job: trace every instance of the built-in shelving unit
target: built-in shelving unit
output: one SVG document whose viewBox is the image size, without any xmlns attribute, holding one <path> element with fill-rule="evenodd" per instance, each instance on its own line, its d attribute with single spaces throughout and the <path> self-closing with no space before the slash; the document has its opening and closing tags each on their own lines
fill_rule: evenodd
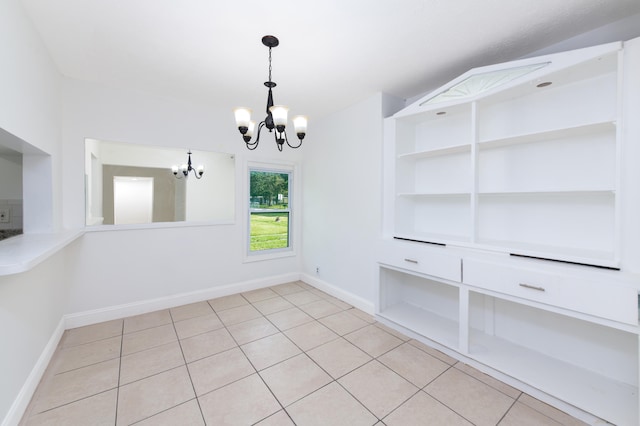
<svg viewBox="0 0 640 426">
<path fill-rule="evenodd" d="M 638 421 L 638 328 L 629 323 L 614 321 L 594 314 L 578 314 L 564 308 L 565 303 L 572 306 L 573 301 L 563 299 L 559 292 L 523 272 L 522 280 L 530 284 L 528 289 L 515 284 L 513 294 L 501 293 L 492 288 L 481 288 L 464 281 L 458 282 L 433 276 L 383 261 L 380 267 L 380 289 L 378 315 L 384 322 L 410 330 L 434 342 L 457 351 L 464 357 L 484 364 L 575 407 L 579 407 L 593 415 L 619 425 L 635 425 Z M 636 315 L 637 290 L 623 288 L 608 297 L 632 308 L 632 318 Z M 526 300 L 516 293 L 520 290 L 539 292 L 543 289 L 542 298 Z"/>
<path fill-rule="evenodd" d="M 545 61 L 530 73 L 479 95 L 438 103 L 419 102 L 420 108 L 409 107 L 393 118 L 395 155 L 395 231 L 399 236 L 443 243 L 467 243 L 471 245 L 499 247 L 522 254 L 616 268 L 620 259 L 614 244 L 618 237 L 619 135 L 617 123 L 620 119 L 620 44 Z M 466 79 L 499 69 L 521 68 L 521 64 L 503 64 L 466 73 Z M 545 254 L 544 247 L 553 248 Z M 576 250 L 583 254 L 576 258 Z"/>
<path fill-rule="evenodd" d="M 640 217 L 640 181 L 629 169 L 638 165 L 627 154 L 634 151 L 640 126 L 636 122 L 640 85 L 628 77 L 640 73 L 640 40 L 634 40 L 630 51 L 624 43 L 616 43 L 472 70 L 385 120 L 385 227 L 379 263 L 379 298 L 376 310 L 380 320 L 447 348 L 464 359 L 482 365 L 503 379 L 526 385 L 528 391 L 557 400 L 561 407 L 580 411 L 622 426 L 639 424 L 639 371 L 640 267 L 632 254 L 640 254 L 640 240 L 622 231 Z"/>
</svg>

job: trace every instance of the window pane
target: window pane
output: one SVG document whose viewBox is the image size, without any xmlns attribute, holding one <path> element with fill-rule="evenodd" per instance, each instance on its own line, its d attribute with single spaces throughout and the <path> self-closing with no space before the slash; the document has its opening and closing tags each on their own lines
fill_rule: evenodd
<svg viewBox="0 0 640 426">
<path fill-rule="evenodd" d="M 250 170 L 249 210 L 250 214 L 249 251 L 252 252 L 277 249 L 285 249 L 290 247 L 289 225 L 290 221 L 289 200 L 289 186 L 290 172 L 272 171 L 262 171 Z"/>
<path fill-rule="evenodd" d="M 284 173 L 257 171 L 250 171 L 250 209 L 276 209 L 285 210 L 288 208 L 289 173 Z"/>
<path fill-rule="evenodd" d="M 287 248 L 289 245 L 289 234 L 288 230 L 289 216 L 289 212 L 252 212 L 250 216 L 250 250 L 253 251 L 274 249 Z"/>
</svg>

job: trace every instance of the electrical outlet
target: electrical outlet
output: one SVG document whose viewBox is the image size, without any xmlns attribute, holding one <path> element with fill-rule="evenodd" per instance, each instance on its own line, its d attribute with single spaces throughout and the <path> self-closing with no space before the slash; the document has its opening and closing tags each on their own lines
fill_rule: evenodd
<svg viewBox="0 0 640 426">
<path fill-rule="evenodd" d="M 321 273 L 319 271 L 319 267 L 316 267 L 316 274 L 317 274 Z"/>
<path fill-rule="evenodd" d="M 9 214 L 9 208 L 0 208 L 0 223 L 9 223 L 10 219 Z"/>
</svg>

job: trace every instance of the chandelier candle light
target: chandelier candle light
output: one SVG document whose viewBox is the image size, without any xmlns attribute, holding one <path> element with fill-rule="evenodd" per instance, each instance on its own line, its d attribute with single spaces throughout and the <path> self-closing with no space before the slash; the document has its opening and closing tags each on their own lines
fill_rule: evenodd
<svg viewBox="0 0 640 426">
<path fill-rule="evenodd" d="M 191 152 L 189 149 L 188 154 L 188 160 L 187 164 L 183 164 L 179 166 L 175 165 L 172 166 L 172 171 L 175 177 L 181 180 L 183 176 L 187 179 L 189 172 L 193 172 L 196 178 L 201 179 L 204 173 L 204 166 L 199 164 L 196 168 L 192 167 L 191 156 Z"/>
<path fill-rule="evenodd" d="M 260 138 L 260 132 L 264 126 L 271 132 L 276 129 L 274 136 L 279 151 L 282 151 L 285 141 L 290 148 L 299 148 L 306 134 L 307 128 L 307 117 L 300 115 L 293 118 L 293 123 L 295 132 L 300 142 L 295 146 L 290 144 L 285 130 L 287 122 L 288 107 L 280 105 L 274 105 L 273 99 L 272 90 L 277 84 L 272 81 L 271 52 L 272 48 L 279 45 L 279 41 L 275 36 L 267 35 L 262 38 L 262 43 L 269 48 L 269 79 L 264 84 L 268 89 L 268 94 L 266 110 L 267 115 L 265 119 L 258 125 L 256 141 L 251 141 L 255 131 L 255 121 L 251 121 L 251 110 L 243 107 L 235 108 L 234 113 L 237 127 L 242 135 L 248 149 L 253 150 L 257 148 Z"/>
</svg>

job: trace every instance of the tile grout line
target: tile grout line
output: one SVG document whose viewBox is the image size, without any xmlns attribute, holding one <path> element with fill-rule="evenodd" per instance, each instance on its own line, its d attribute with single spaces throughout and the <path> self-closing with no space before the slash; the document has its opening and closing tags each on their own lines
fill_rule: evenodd
<svg viewBox="0 0 640 426">
<path fill-rule="evenodd" d="M 398 348 L 408 342 L 401 339 L 399 344 L 377 356 L 373 356 L 365 351 L 349 340 L 345 336 L 356 332 L 368 326 L 376 326 L 377 321 L 370 323 L 368 321 L 365 325 L 349 332 L 342 336 L 339 335 L 329 328 L 332 331 L 342 339 L 349 344 L 362 351 L 366 354 L 371 357 L 371 359 L 336 379 L 313 359 L 306 351 L 302 350 L 295 342 L 290 341 L 295 345 L 313 362 L 333 380 L 312 392 L 298 399 L 290 404 L 288 405 L 290 406 L 297 402 L 302 400 L 321 389 L 322 389 L 334 382 L 339 386 L 364 408 L 374 416 L 380 422 L 394 411 L 398 409 L 410 399 L 422 391 L 422 388 L 415 385 L 391 368 L 378 359 L 380 357 Z M 359 399 L 354 395 L 339 382 L 340 378 L 344 377 L 352 372 L 374 361 L 376 361 L 388 369 L 397 376 L 414 386 L 417 390 L 406 399 L 404 400 L 384 417 L 379 417 L 374 413 Z M 397 337 L 383 329 L 378 327 L 382 331 L 389 335 L 397 338 Z M 355 308 L 344 309 L 340 308 L 342 313 Z M 317 319 L 313 320 L 325 327 L 327 327 Z M 283 331 L 281 331 L 284 336 L 290 340 Z M 322 345 L 322 344 L 310 349 L 311 350 Z M 337 340 L 338 339 L 334 339 L 329 342 Z M 447 370 L 452 367 L 450 365 Z M 328 341 L 323 344 L 329 343 Z"/>
<path fill-rule="evenodd" d="M 370 413 L 371 413 L 378 422 L 382 422 L 382 418 L 378 417 L 375 413 L 373 413 L 369 407 L 368 407 L 354 395 L 343 385 L 339 382 L 339 379 L 335 379 L 336 384 L 339 386 L 357 402 L 363 407 Z M 342 378 L 361 367 L 368 364 L 374 360 L 376 359 L 372 357 L 372 359 L 363 364 L 362 365 L 343 375 L 339 378 Z"/>
<path fill-rule="evenodd" d="M 461 364 L 466 365 L 469 367 L 473 368 L 473 367 L 461 361 L 457 361 L 456 363 L 452 365 L 458 371 L 493 389 L 494 390 L 514 400 L 518 400 L 524 392 L 511 386 L 506 385 L 514 389 L 518 392 L 518 396 L 514 398 L 496 387 L 460 369 L 455 365 Z M 484 374 L 479 370 L 476 369 L 479 373 Z M 501 383 L 505 384 L 502 381 Z"/>
<path fill-rule="evenodd" d="M 200 403 L 191 374 L 182 346 L 181 340 L 178 335 L 172 313 L 169 308 L 169 314 L 172 321 L 173 328 L 176 335 L 177 340 L 182 356 L 184 362 L 184 366 L 186 370 L 193 390 L 194 396 L 200 412 L 200 415 L 205 425 L 206 425 L 206 421 Z M 215 312 L 207 300 L 207 305 L 213 310 L 214 314 Z M 186 401 L 182 403 L 189 402 Z"/>
<path fill-rule="evenodd" d="M 282 330 L 278 327 L 265 315 L 261 313 L 265 319 L 271 323 L 275 327 L 279 330 L 279 334 L 281 334 L 285 338 L 299 350 L 301 351 L 300 353 L 287 358 L 276 363 L 270 366 L 264 368 L 263 370 L 270 368 L 287 361 L 295 357 L 303 354 L 315 364 L 333 380 L 326 384 L 306 395 L 305 395 L 298 399 L 290 403 L 288 406 L 290 406 L 323 388 L 336 381 L 331 375 L 319 365 L 300 347 L 285 334 L 285 330 Z M 269 390 L 276 400 L 281 407 L 284 412 L 292 422 L 295 426 L 296 424 L 292 418 L 290 414 L 286 408 L 282 403 L 277 397 L 273 391 L 266 382 L 260 373 L 261 370 L 257 370 L 254 365 L 254 369 L 256 369 L 256 372 L 262 381 Z M 245 355 L 253 367 L 253 364 L 244 351 L 241 347 L 240 348 Z M 319 323 L 318 319 L 314 319 L 306 323 L 300 325 L 308 324 L 314 321 Z M 299 307 L 299 306 L 289 301 L 293 306 L 297 308 L 303 312 Z M 293 327 L 288 330 L 295 328 L 297 327 Z M 306 291 L 305 289 L 301 291 Z M 265 419 L 261 419 L 261 421 Z"/>
<path fill-rule="evenodd" d="M 260 375 L 259 371 L 251 360 L 247 355 L 241 346 L 231 332 L 227 329 L 227 331 L 236 344 L 238 348 L 247 360 L 254 370 L 256 374 L 261 381 L 278 404 L 283 412 L 284 412 L 295 425 L 295 423 L 281 402 L 277 397 L 269 385 L 265 382 L 264 378 Z M 253 304 L 244 295 L 240 294 L 253 308 L 257 310 Z M 258 310 L 262 316 L 264 318 L 271 324 L 279 330 L 264 314 Z M 255 422 L 254 424 L 259 422 L 277 413 L 277 412 Z M 227 327 L 223 321 L 223 325 L 227 328 Z M 250 341 L 245 344 L 251 343 Z M 261 340 L 257 339 L 253 341 Z M 237 381 L 243 379 L 238 379 Z"/>
<path fill-rule="evenodd" d="M 120 384 L 122 364 L 122 357 L 124 342 L 124 325 L 125 321 L 123 318 L 122 323 L 122 328 L 120 348 L 120 356 L 118 362 L 119 366 L 118 367 L 118 378 L 116 390 L 116 402 L 114 418 L 114 426 L 117 426 L 117 421 L 119 398 Z"/>
<path fill-rule="evenodd" d="M 366 410 L 373 415 L 373 416 L 377 421 L 381 421 L 371 410 L 339 383 L 333 376 L 320 365 L 304 350 L 286 335 L 285 330 L 280 330 L 276 325 L 272 323 L 279 331 L 283 336 L 301 351 L 301 353 L 285 359 L 264 369 L 270 368 L 302 354 L 303 354 L 309 359 L 328 376 L 331 380 L 327 383 L 319 388 L 297 399 L 289 404 L 288 407 L 289 407 L 298 402 L 303 400 L 318 391 L 328 386 L 333 383 L 335 383 L 347 392 L 351 396 Z M 330 330 L 337 335 L 337 338 L 330 341 L 334 341 L 338 339 L 342 339 L 357 348 L 358 347 L 349 341 L 343 336 L 341 336 L 333 330 L 328 327 L 320 322 L 319 319 L 311 317 L 313 318 L 313 320 L 295 327 L 290 328 L 289 330 L 301 326 L 315 322 L 326 328 Z M 292 421 L 295 424 L 288 411 L 282 404 L 275 395 L 271 389 L 261 376 L 259 371 L 256 369 L 263 382 L 267 386 L 283 409 L 286 414 Z M 353 371 L 372 361 L 374 358 L 373 356 L 372 359 L 368 361 L 364 364 L 351 371 Z M 366 324 L 362 327 L 354 330 L 347 334 L 354 332 L 362 328 L 366 327 Z M 295 307 L 304 312 L 299 305 L 294 304 Z M 315 349 L 323 344 L 312 347 L 310 350 Z M 342 310 L 339 312 L 344 312 L 348 310 L 337 307 Z M 342 377 L 350 373 L 346 373 L 340 377 Z M 264 317 L 271 322 L 266 316 Z M 326 342 L 322 344 L 330 343 Z M 334 314 L 330 314 L 329 316 Z"/>
<path fill-rule="evenodd" d="M 513 400 L 509 407 L 503 414 L 497 422 L 496 425 L 499 425 L 504 419 L 515 405 L 517 401 L 517 398 Z"/>
<path fill-rule="evenodd" d="M 66 406 L 68 406 L 81 401 L 109 392 L 113 390 L 117 390 L 117 386 L 113 388 L 108 389 L 86 396 L 82 397 L 72 401 L 67 402 L 57 406 L 49 408 L 40 412 L 29 414 L 31 415 L 25 416 L 22 420 L 27 419 L 38 415 L 56 410 Z"/>
<path fill-rule="evenodd" d="M 258 310 L 264 319 L 265 319 L 277 329 L 279 332 L 273 335 L 280 334 L 298 349 L 300 353 L 287 358 L 265 368 L 259 371 L 242 348 L 242 345 L 237 345 L 252 366 L 263 383 L 264 384 L 285 413 L 294 424 L 295 426 L 295 422 L 291 417 L 287 409 L 277 397 L 271 388 L 266 382 L 260 373 L 262 371 L 280 364 L 295 357 L 303 354 L 315 364 L 332 379 L 330 382 L 308 394 L 292 402 L 289 406 L 305 398 L 311 394 L 335 381 L 331 375 L 320 366 L 300 347 L 285 334 L 285 330 L 281 329 L 275 324 L 264 314 L 254 306 L 254 303 L 275 298 L 276 297 L 259 300 L 252 302 L 245 298 L 254 309 Z M 281 295 L 274 291 L 278 296 L 283 298 L 293 305 L 292 308 L 282 309 L 284 310 L 278 312 L 283 312 L 288 309 L 296 308 L 306 314 L 299 306 L 285 298 L 284 295 Z M 311 323 L 315 321 L 324 326 L 316 319 L 310 316 L 312 320 L 299 326 Z M 245 345 L 262 339 L 263 338 L 245 343 Z M 290 329 L 297 328 L 292 326 Z M 306 290 L 301 290 L 299 293 Z M 267 417 L 267 418 L 274 414 L 274 413 Z M 232 336 L 236 342 L 235 338 Z"/>
<path fill-rule="evenodd" d="M 244 379 L 254 374 L 256 374 L 265 385 L 276 401 L 280 406 L 282 410 L 286 412 L 283 406 L 269 387 L 264 381 L 260 375 L 259 372 L 243 350 L 241 346 L 237 340 L 234 336 L 229 330 L 227 325 L 220 318 L 218 313 L 208 300 L 206 301 L 213 311 L 220 320 L 223 327 L 219 329 L 225 329 L 235 344 L 235 347 L 230 348 L 204 357 L 197 360 L 192 361 L 192 363 L 223 353 L 236 349 L 240 350 L 240 351 L 250 364 L 254 371 L 252 374 L 243 377 L 226 384 L 218 388 L 214 389 L 199 396 L 196 393 L 196 397 L 201 413 L 206 424 L 199 401 L 199 397 L 204 396 Z M 249 300 L 241 293 L 236 293 L 239 295 L 251 306 L 257 310 Z M 237 307 L 245 306 L 244 304 L 237 306 L 219 310 L 223 311 L 236 308 Z M 250 321 L 253 319 L 248 320 L 239 322 L 240 323 L 229 324 L 234 325 L 239 324 Z M 262 312 L 258 311 L 263 318 L 264 314 Z M 193 386 L 193 381 L 191 380 L 191 376 L 189 376 L 191 381 Z M 272 413 L 271 415 L 266 417 L 267 418 L 276 413 Z M 182 346 L 180 343 L 181 349 L 182 351 Z M 186 357 L 185 360 L 186 365 L 188 365 L 186 362 Z M 264 420 L 263 418 L 258 421 Z M 265 316 L 265 319 L 269 320 Z M 253 341 L 261 340 L 257 339 Z M 194 388 L 194 394 L 195 392 L 195 386 Z M 254 342 L 252 341 L 247 343 Z M 183 356 L 184 358 L 184 351 Z"/>
<path fill-rule="evenodd" d="M 114 357 L 106 359 L 89 364 L 63 371 L 57 372 L 58 373 L 53 373 L 53 377 L 73 372 L 75 372 L 84 368 L 91 367 L 110 361 L 121 358 L 118 356 L 114 356 Z"/>
<path fill-rule="evenodd" d="M 393 351 L 408 342 L 406 342 L 401 339 L 401 343 L 385 352 L 373 358 L 370 362 L 374 360 L 381 364 L 383 366 L 388 369 L 397 376 L 414 386 L 417 390 L 407 398 L 399 404 L 392 410 L 383 417 L 379 418 L 380 421 L 382 421 L 405 404 L 408 401 L 418 394 L 420 392 L 424 389 L 416 385 L 387 365 L 382 361 L 379 358 Z M 393 336 L 393 334 L 389 333 L 382 329 L 381 330 Z M 372 324 L 375 325 L 377 322 Z"/>
<path fill-rule="evenodd" d="M 461 413 L 451 407 L 443 401 L 438 398 L 427 391 L 426 388 L 429 384 L 434 382 L 438 378 L 444 375 L 448 371 L 454 369 L 467 376 L 497 391 L 497 390 L 483 382 L 468 374 L 454 367 L 459 361 L 454 364 L 449 366 L 449 367 L 423 388 L 423 391 L 432 398 L 456 414 L 470 423 L 474 424 L 472 420 L 467 418 Z M 500 420 L 507 414 L 513 405 L 512 403 L 510 406 L 501 417 Z M 512 399 L 514 399 L 505 394 L 502 394 Z M 495 424 L 498 425 L 500 421 Z M 515 404 L 515 398 L 514 401 Z"/>
<path fill-rule="evenodd" d="M 448 368 L 447 368 L 439 374 L 422 388 L 421 387 L 421 391 L 425 392 L 428 396 L 432 398 L 454 413 L 467 421 L 472 424 L 474 423 L 462 415 L 462 414 L 455 410 L 444 402 L 439 399 L 434 395 L 433 395 L 426 390 L 428 386 L 442 376 L 448 371 L 454 368 L 455 363 L 452 365 L 448 365 Z"/>
<path fill-rule="evenodd" d="M 288 411 L 277 397 L 271 388 L 266 382 L 260 373 L 260 372 L 246 354 L 239 344 L 239 348 L 252 366 L 256 372 L 257 375 L 269 391 L 276 401 L 280 406 L 282 410 L 293 424 L 294 426 L 297 424 L 293 419 Z M 264 314 L 249 301 L 245 298 L 253 307 L 259 311 L 262 316 L 278 330 L 280 334 L 281 334 L 295 346 L 304 353 L 307 354 L 300 348 L 281 330 Z M 272 290 L 280 297 L 292 304 L 295 308 L 297 306 L 282 295 Z M 257 424 L 266 419 L 276 414 L 276 412 L 265 418 L 259 420 L 253 424 Z M 273 365 L 277 365 L 300 354 L 297 354 L 293 356 L 279 362 Z M 283 309 L 283 310 L 271 313 L 283 312 L 287 309 Z M 272 367 L 272 366 L 266 367 L 265 369 Z M 259 338 L 254 341 L 260 340 Z M 301 291 L 305 291 L 303 288 Z M 269 299 L 263 299 L 266 300 L 271 300 Z"/>
</svg>

